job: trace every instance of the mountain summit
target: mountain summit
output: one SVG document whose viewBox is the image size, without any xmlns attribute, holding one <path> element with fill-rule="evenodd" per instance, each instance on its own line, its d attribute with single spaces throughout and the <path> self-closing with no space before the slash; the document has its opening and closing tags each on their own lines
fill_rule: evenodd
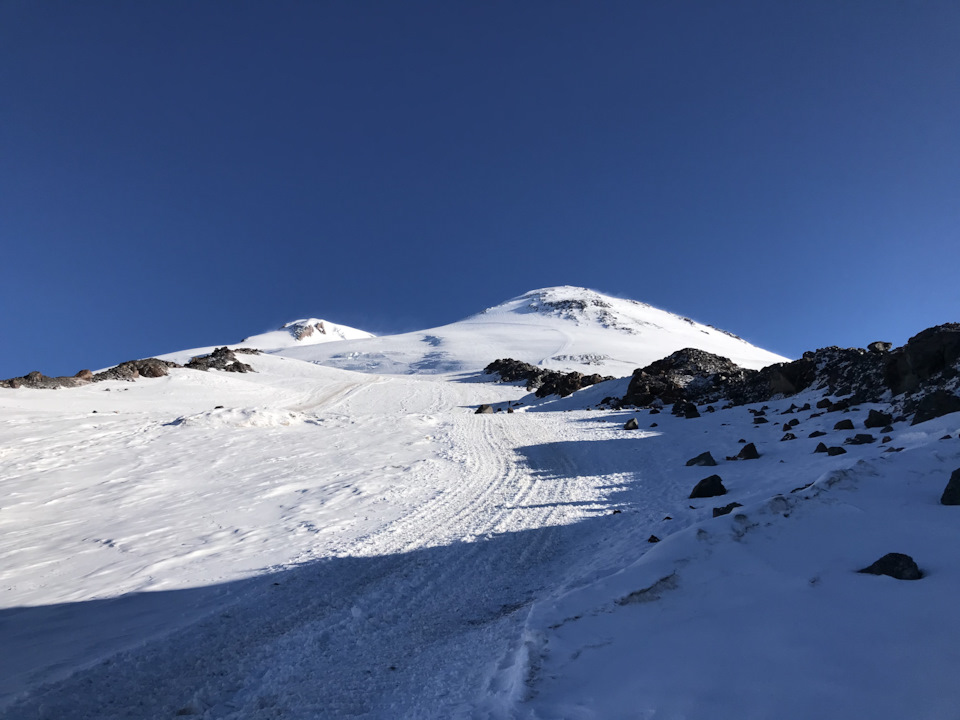
<svg viewBox="0 0 960 720">
<path fill-rule="evenodd" d="M 325 365 L 363 372 L 413 374 L 479 371 L 494 359 L 510 357 L 551 369 L 622 375 L 688 346 L 728 357 L 742 367 L 759 368 L 786 359 L 755 346 L 730 333 L 634 300 L 615 298 L 586 288 L 567 286 L 535 289 L 455 323 L 417 332 L 307 347 L 290 346 L 279 353 Z"/>
</svg>

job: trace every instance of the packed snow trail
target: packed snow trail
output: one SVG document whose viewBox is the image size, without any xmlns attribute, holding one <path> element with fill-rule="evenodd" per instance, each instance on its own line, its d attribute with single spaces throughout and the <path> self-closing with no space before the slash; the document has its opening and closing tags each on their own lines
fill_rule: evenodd
<svg viewBox="0 0 960 720">
<path fill-rule="evenodd" d="M 456 480 L 399 519 L 338 549 L 338 554 L 264 577 L 238 581 L 216 589 L 218 598 L 236 598 L 232 605 L 173 635 L 84 671 L 12 708 L 6 717 L 108 718 L 161 717 L 190 712 L 213 718 L 284 717 L 456 717 L 499 698 L 529 603 L 562 582 L 573 552 L 589 535 L 589 524 L 569 525 L 575 520 L 607 513 L 596 467 L 578 467 L 577 447 L 557 415 L 549 414 L 478 416 L 461 409 L 445 415 L 437 434 L 443 462 L 456 468 Z M 311 391 L 299 408 L 332 407 L 361 419 L 370 405 L 384 406 L 381 383 L 365 383 L 321 398 Z M 400 399 L 403 406 L 435 411 L 461 390 L 453 384 L 402 382 L 415 396 Z M 535 472 L 515 451 L 523 446 L 550 447 L 552 473 Z M 170 605 L 187 604 L 176 596 L 189 590 L 170 592 Z"/>
</svg>

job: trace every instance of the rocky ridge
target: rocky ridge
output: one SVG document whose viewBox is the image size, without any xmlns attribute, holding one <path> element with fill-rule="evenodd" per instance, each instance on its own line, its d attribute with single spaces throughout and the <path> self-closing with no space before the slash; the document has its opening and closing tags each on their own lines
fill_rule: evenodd
<svg viewBox="0 0 960 720">
<path fill-rule="evenodd" d="M 237 348 L 232 350 L 226 347 L 221 347 L 206 355 L 196 356 L 184 365 L 156 358 L 149 358 L 127 361 L 98 373 L 93 373 L 89 370 L 82 370 L 73 376 L 47 376 L 38 371 L 33 371 L 24 376 L 4 380 L 0 380 L 0 387 L 5 388 L 55 389 L 77 387 L 108 380 L 119 380 L 132 381 L 142 377 L 155 378 L 166 376 L 170 368 L 185 368 L 204 371 L 215 369 L 230 372 L 255 372 L 250 365 L 239 361 L 235 353 L 248 354 L 257 354 L 261 351 L 250 348 Z"/>
</svg>

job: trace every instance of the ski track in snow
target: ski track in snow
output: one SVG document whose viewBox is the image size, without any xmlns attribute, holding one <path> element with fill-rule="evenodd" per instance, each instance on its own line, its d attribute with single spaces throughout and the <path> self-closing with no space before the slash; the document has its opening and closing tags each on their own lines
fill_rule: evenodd
<svg viewBox="0 0 960 720">
<path fill-rule="evenodd" d="M 881 456 L 881 445 L 851 446 L 843 457 L 811 456 L 814 429 L 830 430 L 838 415 L 801 416 L 801 439 L 783 443 L 774 405 L 768 425 L 754 426 L 745 407 L 688 420 L 639 412 L 640 431 L 621 430 L 631 412 L 588 412 L 578 397 L 492 415 L 473 415 L 476 404 L 525 398 L 519 386 L 461 382 L 454 377 L 363 376 L 282 358 L 255 356 L 258 374 L 240 377 L 184 371 L 160 380 L 43 394 L 25 390 L 1 396 L 0 475 L 5 493 L 0 514 L 0 635 L 8 652 L 0 660 L 0 718 L 66 720 L 195 717 L 211 720 L 261 718 L 696 718 L 774 716 L 782 687 L 750 693 L 767 714 L 739 713 L 737 681 L 766 672 L 770 682 L 795 682 L 791 674 L 772 675 L 759 638 L 739 648 L 738 633 L 752 632 L 752 617 L 742 620 L 742 594 L 768 598 L 781 625 L 829 592 L 839 596 L 811 621 L 843 638 L 843 607 L 857 607 L 867 582 L 850 571 L 880 552 L 917 546 L 935 571 L 920 589 L 958 586 L 946 555 L 935 555 L 953 537 L 940 509 L 925 502 L 960 456 L 940 435 L 957 431 L 955 417 L 893 432 L 903 454 Z M 958 692 L 937 684 L 956 664 L 950 650 L 938 647 L 919 687 L 937 700 L 917 717 L 946 718 Z M 729 496 L 691 502 L 689 488 L 714 468 L 685 467 L 685 461 L 706 449 L 718 459 Z M 620 606 L 616 601 L 675 572 L 680 586 L 655 604 Z M 730 623 L 700 619 L 697 637 L 685 633 L 716 585 Z M 834 651 L 826 641 L 796 682 L 843 695 L 815 670 Z M 743 542 L 734 517 L 711 520 L 712 506 L 740 501 L 753 533 Z M 793 698 L 784 717 L 827 716 L 816 692 Z M 883 647 L 844 641 L 846 667 L 866 665 Z M 688 683 L 688 662 L 705 678 L 721 664 L 732 689 Z M 758 443 L 760 460 L 724 463 L 742 436 Z M 893 718 L 912 702 L 908 685 L 881 716 Z M 876 594 L 905 618 L 909 605 L 896 606 L 903 586 Z M 887 547 L 900 511 L 916 518 Z M 769 545 L 794 566 L 783 572 L 764 553 Z M 832 477 L 856 478 L 883 503 L 850 482 L 831 487 Z M 808 500 L 789 491 L 819 479 Z M 856 681 L 868 689 L 878 676 L 866 669 Z M 789 669 L 790 646 L 772 656 Z M 841 717 L 856 717 L 857 701 L 850 701 Z M 957 623 L 942 614 L 946 638 Z M 773 496 L 790 497 L 787 515 Z M 862 424 L 868 406 L 848 415 Z"/>
</svg>

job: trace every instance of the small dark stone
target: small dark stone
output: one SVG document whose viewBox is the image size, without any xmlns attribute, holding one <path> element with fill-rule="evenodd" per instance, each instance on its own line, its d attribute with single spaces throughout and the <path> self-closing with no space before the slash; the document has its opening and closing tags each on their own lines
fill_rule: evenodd
<svg viewBox="0 0 960 720">
<path fill-rule="evenodd" d="M 789 432 L 792 428 L 792 426 L 786 423 L 784 423 L 782 427 L 782 431 L 787 432 Z"/>
<path fill-rule="evenodd" d="M 889 576 L 901 580 L 917 580 L 924 576 L 911 556 L 899 553 L 888 553 L 869 566 L 858 571 L 860 573 Z"/>
<path fill-rule="evenodd" d="M 815 453 L 824 453 L 828 452 L 828 448 L 823 442 L 819 442 L 814 452 Z"/>
<path fill-rule="evenodd" d="M 835 430 L 853 430 L 854 426 L 852 420 L 848 419 L 844 419 L 836 423 L 833 428 Z"/>
<path fill-rule="evenodd" d="M 715 518 L 731 513 L 734 509 L 738 507 L 743 507 L 739 502 L 733 502 L 725 506 L 713 508 L 712 513 Z"/>
<path fill-rule="evenodd" d="M 748 442 L 744 439 L 742 438 L 738 440 L 738 443 L 742 444 L 746 444 L 744 443 Z"/>
<path fill-rule="evenodd" d="M 816 403 L 816 407 L 819 409 L 827 409 L 831 407 L 832 401 L 828 398 L 823 398 Z"/>
<path fill-rule="evenodd" d="M 690 499 L 713 497 L 726 494 L 726 490 L 719 475 L 712 475 L 698 482 L 689 496 Z"/>
<path fill-rule="evenodd" d="M 954 470 L 942 494 L 940 502 L 943 505 L 953 506 L 960 505 L 960 468 Z"/>
<path fill-rule="evenodd" d="M 658 427 L 658 423 L 654 422 L 653 424 L 652 422 L 650 426 L 651 428 Z"/>
<path fill-rule="evenodd" d="M 622 514 L 622 510 L 620 509 L 614 509 L 611 514 L 615 515 L 618 514 Z"/>
<path fill-rule="evenodd" d="M 882 428 L 880 432 L 885 433 L 889 433 L 894 431 L 894 429 L 892 425 L 886 425 L 886 426 Z"/>
<path fill-rule="evenodd" d="M 716 411 L 715 410 L 714 406 L 710 405 L 708 405 L 705 411 L 708 413 L 713 413 Z"/>
<path fill-rule="evenodd" d="M 889 442 L 892 441 L 892 437 L 888 435 L 884 436 L 881 440 L 881 444 L 884 444 Z"/>
<path fill-rule="evenodd" d="M 656 543 L 660 542 L 660 538 L 659 538 L 655 535 L 652 534 L 648 539 L 647 542 L 650 543 Z"/>
<path fill-rule="evenodd" d="M 758 416 L 753 418 L 753 424 L 757 425 L 767 423 L 769 422 L 766 417 L 762 416 Z"/>
<path fill-rule="evenodd" d="M 814 438 L 821 437 L 826 435 L 826 432 L 817 430 L 817 431 L 812 432 L 808 437 L 809 438 Z"/>
<path fill-rule="evenodd" d="M 903 446 L 899 448 L 893 447 L 889 447 L 883 452 L 887 453 L 891 453 L 900 452 L 904 450 Z"/>
<path fill-rule="evenodd" d="M 948 440 L 952 439 L 952 436 L 948 434 L 940 438 L 942 440 Z"/>
<path fill-rule="evenodd" d="M 805 403 L 799 410 L 802 412 L 811 410 L 811 406 L 810 403 Z"/>
<path fill-rule="evenodd" d="M 866 420 L 865 420 L 864 425 L 867 429 L 887 426 L 892 422 L 893 418 L 892 414 L 880 412 L 874 409 L 871 409 Z"/>
<path fill-rule="evenodd" d="M 799 419 L 796 418 L 792 419 L 787 423 L 792 427 L 796 427 L 800 423 Z"/>
<path fill-rule="evenodd" d="M 816 418 L 821 416 L 824 414 L 822 413 L 813 413 L 810 415 L 810 419 Z"/>
<path fill-rule="evenodd" d="M 655 415 L 660 414 L 661 411 L 659 410 L 660 409 L 654 408 L 650 410 L 649 414 L 651 415 Z"/>
<path fill-rule="evenodd" d="M 513 414 L 515 412 L 513 408 L 512 407 L 508 407 L 506 412 L 509 414 Z M 589 408 L 588 409 L 589 411 Z"/>
<path fill-rule="evenodd" d="M 854 437 L 845 439 L 845 444 L 854 445 L 870 444 L 876 441 L 876 439 L 872 434 L 858 433 Z"/>
<path fill-rule="evenodd" d="M 716 466 L 717 463 L 709 451 L 707 451 L 685 462 L 687 466 Z"/>
<path fill-rule="evenodd" d="M 837 446 L 833 447 L 829 447 L 827 450 L 827 454 L 832 457 L 832 456 L 836 456 L 846 454 L 846 450 L 842 447 Z"/>
<path fill-rule="evenodd" d="M 628 430 L 635 430 L 639 428 L 638 421 L 634 418 L 630 418 L 623 427 L 623 429 Z"/>
<path fill-rule="evenodd" d="M 475 412 L 474 414 L 493 414 L 494 410 L 492 406 L 488 404 L 481 404 Z"/>
<path fill-rule="evenodd" d="M 795 434 L 788 432 L 789 433 L 785 433 L 783 437 L 781 438 L 781 442 L 784 441 L 788 441 L 797 439 L 797 436 Z"/>
<path fill-rule="evenodd" d="M 222 405 L 218 405 L 213 409 L 222 409 L 225 407 Z"/>
<path fill-rule="evenodd" d="M 760 456 L 756 448 L 754 443 L 747 443 L 740 451 L 736 457 L 740 460 L 758 459 Z"/>
<path fill-rule="evenodd" d="M 830 406 L 827 410 L 828 413 L 839 412 L 848 410 L 851 404 L 846 400 L 840 400 Z"/>
</svg>

